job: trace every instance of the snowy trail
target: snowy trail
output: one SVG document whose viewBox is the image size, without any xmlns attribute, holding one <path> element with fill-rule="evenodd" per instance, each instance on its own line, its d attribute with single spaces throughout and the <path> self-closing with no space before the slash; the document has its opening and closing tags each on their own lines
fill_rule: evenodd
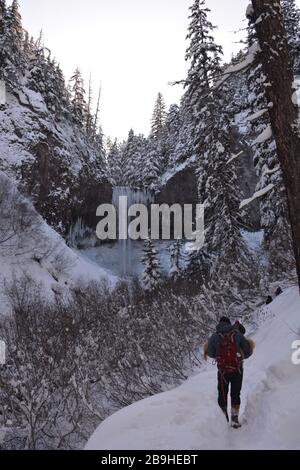
<svg viewBox="0 0 300 470">
<path fill-rule="evenodd" d="M 245 365 L 245 378 L 242 399 L 242 416 L 246 421 L 242 429 L 237 431 L 229 428 L 216 403 L 216 369 L 209 363 L 204 370 L 176 389 L 144 400 L 124 409 L 107 419 L 92 436 L 86 448 L 99 450 L 106 449 L 113 450 L 164 449 L 199 450 L 212 449 L 300 449 L 300 367 L 292 364 L 292 343 L 300 337 L 300 298 L 297 287 L 286 291 L 268 307 L 268 318 L 263 322 L 254 338 L 257 346 L 255 354 Z"/>
</svg>

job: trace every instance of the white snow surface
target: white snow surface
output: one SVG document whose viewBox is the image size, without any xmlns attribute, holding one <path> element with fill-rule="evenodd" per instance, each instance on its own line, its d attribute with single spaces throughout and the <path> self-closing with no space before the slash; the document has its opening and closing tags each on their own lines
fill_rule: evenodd
<svg viewBox="0 0 300 470">
<path fill-rule="evenodd" d="M 233 161 L 240 157 L 240 156 L 244 154 L 244 151 L 241 151 L 237 154 L 235 154 L 231 156 L 227 162 L 227 164 L 229 164 Z"/>
<path fill-rule="evenodd" d="M 170 169 L 165 173 L 162 175 L 160 184 L 163 186 L 167 184 L 169 180 L 175 176 L 178 173 L 184 170 L 195 163 L 196 161 L 196 156 L 194 155 L 188 159 L 184 162 L 180 164 L 175 167 Z"/>
<path fill-rule="evenodd" d="M 268 186 L 254 193 L 254 194 L 252 197 L 241 202 L 240 207 L 240 209 L 244 208 L 255 200 L 262 197 L 272 190 L 273 190 L 274 186 L 273 184 L 269 184 Z"/>
<path fill-rule="evenodd" d="M 85 450 L 171 450 L 263 450 L 282 449 L 300 450 L 300 365 L 296 366 L 292 362 L 292 343 L 300 337 L 300 297 L 298 288 L 290 288 L 255 316 L 260 326 L 254 337 L 256 348 L 254 355 L 245 363 L 245 374 L 242 398 L 242 416 L 243 428 L 237 431 L 229 428 L 217 404 L 216 376 L 216 367 L 209 363 L 198 375 L 190 379 L 177 389 L 154 396 L 123 409 L 103 422 L 90 439 Z"/>
<path fill-rule="evenodd" d="M 255 232 L 250 232 L 242 229 L 241 233 L 244 240 L 247 245 L 248 249 L 255 252 L 261 249 L 263 241 L 264 235 L 264 230 L 262 230 Z"/>
<path fill-rule="evenodd" d="M 268 112 L 268 108 L 266 108 L 261 110 L 260 110 L 257 112 L 247 117 L 247 121 L 249 122 L 253 122 L 257 120 L 267 112 Z"/>
<path fill-rule="evenodd" d="M 224 81 L 231 75 L 239 72 L 244 71 L 249 68 L 249 67 L 254 61 L 257 54 L 260 50 L 260 47 L 258 43 L 254 43 L 249 49 L 245 59 L 238 63 L 234 65 L 229 65 L 224 72 L 222 78 L 217 82 L 216 87 L 217 87 L 221 86 Z"/>
<path fill-rule="evenodd" d="M 271 125 L 268 125 L 264 131 L 257 137 L 253 143 L 253 146 L 259 144 L 263 143 L 268 140 L 272 138 L 273 136 Z"/>
</svg>

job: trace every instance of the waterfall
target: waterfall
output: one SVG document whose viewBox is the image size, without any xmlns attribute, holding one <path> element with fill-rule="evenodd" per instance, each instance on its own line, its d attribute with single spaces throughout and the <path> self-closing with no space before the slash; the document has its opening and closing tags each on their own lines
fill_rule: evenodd
<svg viewBox="0 0 300 470">
<path fill-rule="evenodd" d="M 68 245 L 73 248 L 77 248 L 77 244 L 79 240 L 83 239 L 86 233 L 86 228 L 84 223 L 81 217 L 79 217 L 76 221 L 70 228 L 68 236 Z"/>
<path fill-rule="evenodd" d="M 129 220 L 128 219 L 128 215 L 119 210 L 119 198 L 123 196 L 127 196 L 127 208 L 135 204 L 142 204 L 148 206 L 153 202 L 153 192 L 146 190 L 135 189 L 128 187 L 114 187 L 113 192 L 113 204 L 116 209 L 117 213 L 117 219 L 119 222 L 119 213 L 123 218 L 120 222 L 119 227 L 128 227 Z M 132 249 L 132 241 L 128 238 L 125 240 L 118 239 L 119 248 L 120 256 L 120 270 L 122 277 L 130 277 L 132 273 L 131 268 L 131 263 L 132 257 L 131 253 Z"/>
</svg>

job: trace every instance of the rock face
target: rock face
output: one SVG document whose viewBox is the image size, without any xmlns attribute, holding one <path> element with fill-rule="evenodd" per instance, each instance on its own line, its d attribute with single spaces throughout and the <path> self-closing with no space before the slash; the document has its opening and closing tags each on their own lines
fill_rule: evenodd
<svg viewBox="0 0 300 470">
<path fill-rule="evenodd" d="M 242 164 L 240 164 L 238 172 L 239 179 L 240 189 L 245 199 L 249 198 L 255 193 L 258 180 L 253 163 L 253 149 L 248 145 L 244 143 L 243 148 Z M 257 200 L 247 207 L 247 212 L 243 217 L 250 230 L 257 231 L 261 229 L 259 201 Z"/>
<path fill-rule="evenodd" d="M 82 188 L 81 200 L 82 200 L 81 204 L 73 209 L 72 214 L 72 219 L 75 223 L 79 218 L 83 220 L 84 225 L 90 229 L 95 232 L 98 221 L 99 220 L 96 216 L 96 212 L 99 205 L 104 204 L 111 204 L 112 202 L 113 187 L 108 181 L 104 181 L 96 185 L 91 186 L 87 188 Z"/>
<path fill-rule="evenodd" d="M 77 215 L 83 215 L 86 220 L 94 226 L 96 209 L 99 204 L 111 201 L 111 187 L 104 175 L 105 168 L 97 147 L 89 141 L 82 129 L 68 117 L 62 116 L 56 120 L 46 106 L 43 96 L 25 86 L 16 85 L 15 89 L 8 85 L 7 92 L 7 101 L 0 111 L 0 169 L 16 181 L 20 190 L 31 199 L 38 211 L 52 227 L 65 236 Z"/>
<path fill-rule="evenodd" d="M 170 206 L 176 204 L 180 204 L 183 209 L 184 204 L 189 204 L 193 206 L 193 215 L 195 218 L 197 199 L 197 180 L 195 172 L 195 165 L 191 165 L 180 169 L 175 173 L 166 179 L 159 192 L 155 196 L 154 202 L 159 205 L 166 204 Z M 172 216 L 170 221 L 171 239 L 175 239 L 174 228 L 174 219 Z M 184 227 L 184 219 L 182 216 L 182 227 Z M 162 232 L 160 232 L 160 236 L 162 236 Z"/>
<path fill-rule="evenodd" d="M 155 204 L 161 204 L 165 203 L 169 205 L 178 204 L 182 205 L 187 204 L 191 204 L 195 206 L 199 201 L 198 196 L 197 179 L 196 174 L 197 166 L 195 161 L 191 160 L 171 174 L 165 179 L 155 197 Z M 253 162 L 253 150 L 241 136 L 236 128 L 232 130 L 232 154 L 235 155 L 241 153 L 237 162 L 238 180 L 239 188 L 244 199 L 251 197 L 255 193 L 257 182 L 257 178 Z M 260 220 L 259 201 L 256 201 L 247 208 L 247 214 L 243 216 L 249 230 L 256 231 L 260 229 Z"/>
<path fill-rule="evenodd" d="M 165 203 L 169 205 L 175 204 L 179 204 L 183 206 L 185 204 L 197 204 L 197 179 L 195 173 L 195 164 L 194 166 L 183 168 L 185 169 L 180 170 L 171 176 L 161 188 L 159 192 L 155 196 L 155 204 L 161 204 Z"/>
</svg>

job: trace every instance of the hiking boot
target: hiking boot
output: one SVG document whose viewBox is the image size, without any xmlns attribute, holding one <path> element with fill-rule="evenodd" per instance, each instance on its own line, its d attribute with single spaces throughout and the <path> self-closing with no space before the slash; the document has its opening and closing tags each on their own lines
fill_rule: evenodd
<svg viewBox="0 0 300 470">
<path fill-rule="evenodd" d="M 241 428 L 241 425 L 239 421 L 239 412 L 240 408 L 238 407 L 232 407 L 231 421 L 231 425 L 234 429 L 238 429 Z"/>
</svg>

